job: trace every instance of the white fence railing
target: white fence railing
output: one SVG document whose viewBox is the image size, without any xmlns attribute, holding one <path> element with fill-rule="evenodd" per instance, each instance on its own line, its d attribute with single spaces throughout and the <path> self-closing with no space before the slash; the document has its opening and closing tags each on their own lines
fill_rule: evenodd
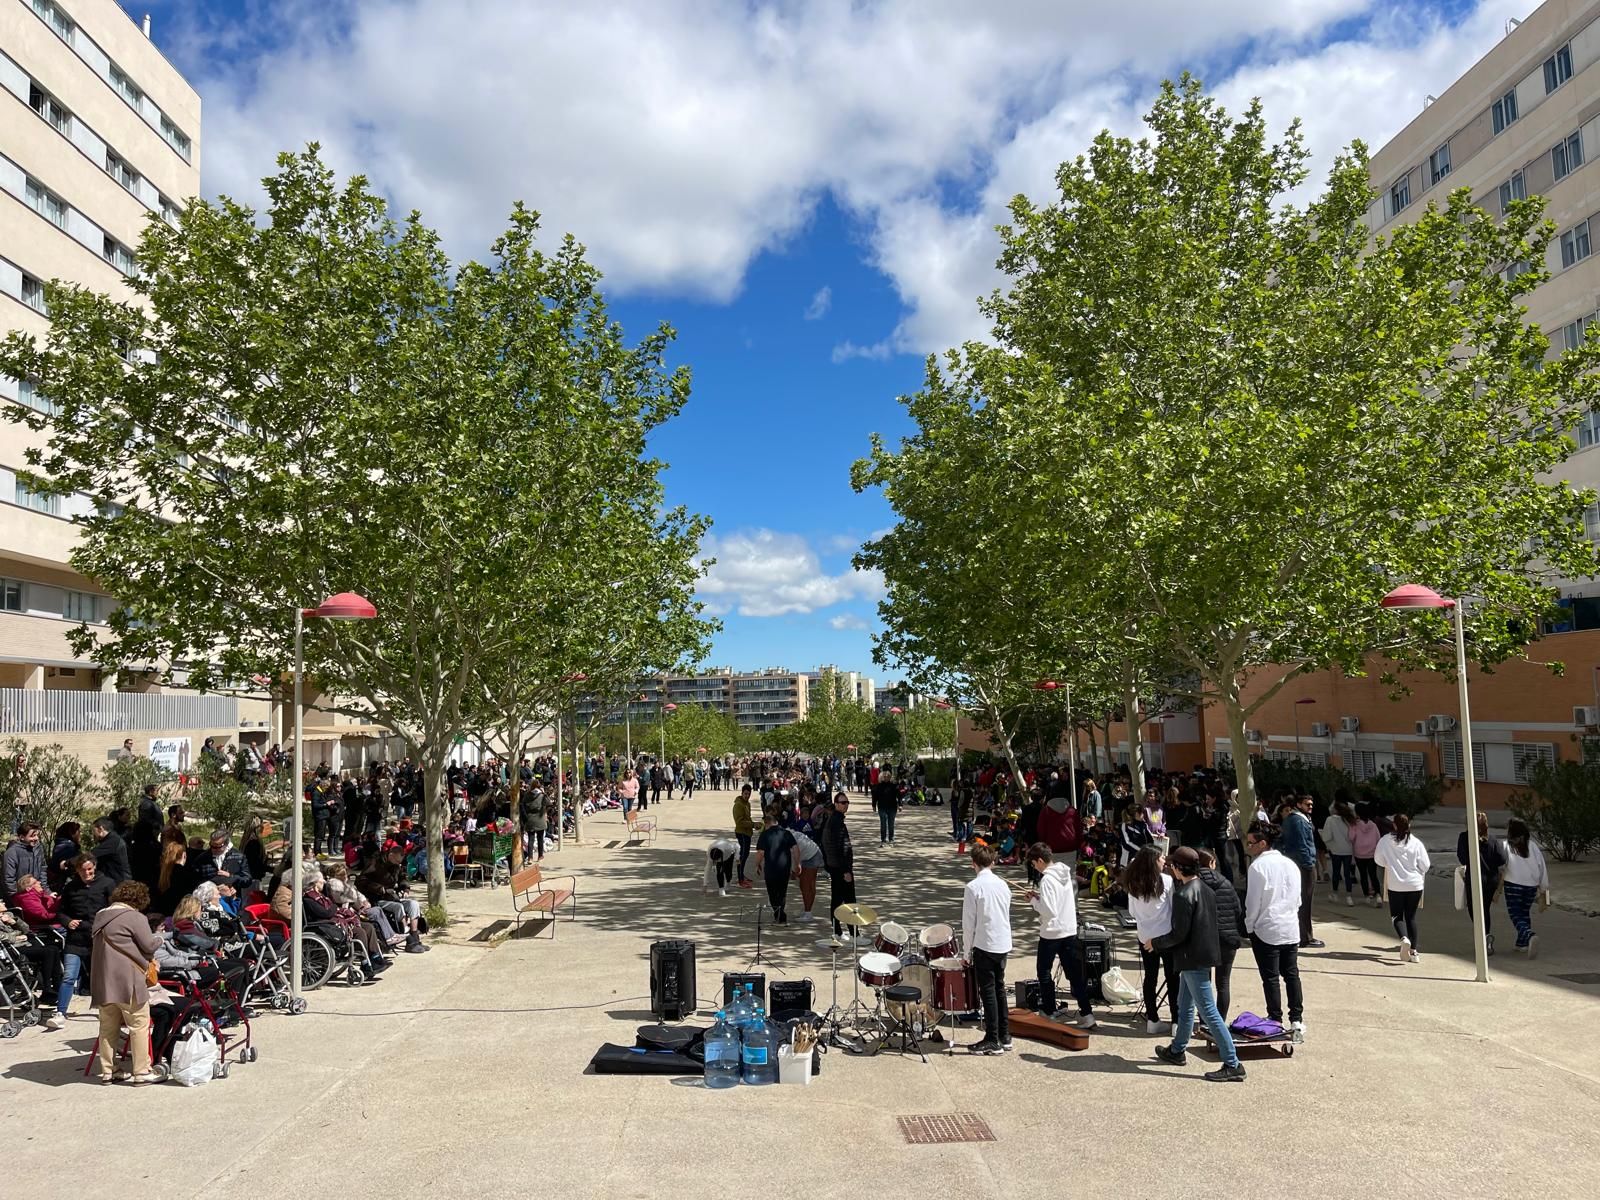
<svg viewBox="0 0 1600 1200">
<path fill-rule="evenodd" d="M 0 733 L 156 732 L 205 729 L 235 730 L 239 727 L 238 698 L 218 695 L 178 695 L 0 688 Z"/>
</svg>

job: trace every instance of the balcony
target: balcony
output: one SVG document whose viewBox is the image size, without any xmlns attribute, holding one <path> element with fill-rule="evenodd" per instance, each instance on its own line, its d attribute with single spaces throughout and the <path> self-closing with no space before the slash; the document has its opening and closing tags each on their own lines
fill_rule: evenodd
<svg viewBox="0 0 1600 1200">
<path fill-rule="evenodd" d="M 236 697 L 213 695 L 178 695 L 0 688 L 0 732 L 45 734 L 113 731 L 133 733 L 201 729 L 237 729 L 239 725 L 239 703 Z"/>
</svg>

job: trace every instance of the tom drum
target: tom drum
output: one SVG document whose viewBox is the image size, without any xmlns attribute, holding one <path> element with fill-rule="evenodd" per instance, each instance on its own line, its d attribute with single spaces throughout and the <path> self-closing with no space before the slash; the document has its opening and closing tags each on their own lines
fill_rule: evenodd
<svg viewBox="0 0 1600 1200">
<path fill-rule="evenodd" d="M 974 967 L 954 957 L 937 959 L 930 964 L 934 979 L 933 1006 L 945 1013 L 966 1013 L 976 1011 L 979 1007 Z"/>
<path fill-rule="evenodd" d="M 932 961 L 944 958 L 954 958 L 957 953 L 957 943 L 953 929 L 948 924 L 938 923 L 923 928 L 918 938 L 928 959 Z"/>
<path fill-rule="evenodd" d="M 892 955 L 881 952 L 870 952 L 859 958 L 857 971 L 860 981 L 869 987 L 880 988 L 894 985 L 901 980 L 902 968 L 899 959 Z"/>
<path fill-rule="evenodd" d="M 876 951 L 898 958 L 910 941 L 911 935 L 909 930 L 896 922 L 886 921 L 881 924 L 873 942 Z"/>
</svg>

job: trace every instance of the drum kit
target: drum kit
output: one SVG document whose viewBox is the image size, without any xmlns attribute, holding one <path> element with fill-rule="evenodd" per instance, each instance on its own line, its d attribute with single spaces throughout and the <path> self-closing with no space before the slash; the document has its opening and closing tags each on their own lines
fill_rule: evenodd
<svg viewBox="0 0 1600 1200">
<path fill-rule="evenodd" d="M 836 909 L 833 918 L 850 931 L 848 943 L 837 938 L 821 944 L 833 949 L 833 1004 L 824 1019 L 831 1042 L 852 1052 L 877 1054 L 892 1035 L 902 1037 L 902 1046 L 909 1047 L 926 1039 L 954 1044 L 939 1031 L 940 1022 L 949 1017 L 953 1031 L 956 1018 L 980 1010 L 974 968 L 962 958 L 957 933 L 949 924 L 936 923 L 914 929 L 890 920 L 880 922 L 876 911 L 864 904 L 845 904 Z M 839 951 L 848 947 L 855 962 L 850 1005 L 838 1004 Z M 875 924 L 870 950 L 858 956 L 859 942 Z M 863 985 L 873 993 L 872 1004 L 860 997 Z"/>
</svg>

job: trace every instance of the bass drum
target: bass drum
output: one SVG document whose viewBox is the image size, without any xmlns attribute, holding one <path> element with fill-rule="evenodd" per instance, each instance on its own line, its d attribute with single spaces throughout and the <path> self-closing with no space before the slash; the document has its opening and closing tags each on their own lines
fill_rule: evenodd
<svg viewBox="0 0 1600 1200">
<path fill-rule="evenodd" d="M 890 1015 L 908 1025 L 931 1029 L 939 1023 L 943 1015 L 934 1003 L 935 979 L 933 970 L 922 961 L 903 963 L 900 984 L 920 988 L 922 995 L 922 1002 L 914 1004 L 886 1001 L 886 1008 Z"/>
</svg>

